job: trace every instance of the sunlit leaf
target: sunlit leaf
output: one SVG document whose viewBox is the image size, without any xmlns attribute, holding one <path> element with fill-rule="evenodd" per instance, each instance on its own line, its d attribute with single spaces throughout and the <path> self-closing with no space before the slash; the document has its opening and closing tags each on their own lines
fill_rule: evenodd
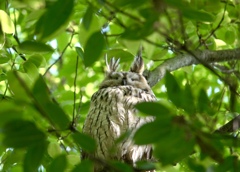
<svg viewBox="0 0 240 172">
<path fill-rule="evenodd" d="M 15 33 L 15 29 L 14 24 L 10 17 L 9 16 L 5 11 L 1 10 L 0 11 L 0 25 L 3 32 L 9 34 L 13 34 Z"/>
<path fill-rule="evenodd" d="M 84 49 L 84 63 L 86 67 L 92 66 L 94 62 L 97 61 L 101 54 L 103 50 L 105 41 L 104 40 L 103 36 L 101 32 L 97 31 L 98 32 L 93 33 L 89 39 L 88 40 Z"/>
<path fill-rule="evenodd" d="M 2 64 L 7 63 L 10 59 L 9 55 L 8 57 L 7 54 L 5 54 L 1 53 L 0 56 L 0 64 Z"/>
<path fill-rule="evenodd" d="M 76 154 L 69 154 L 66 156 L 68 164 L 72 166 L 76 166 L 81 160 L 82 163 L 82 161 L 78 153 Z"/>
<path fill-rule="evenodd" d="M 59 143 L 55 142 L 50 142 L 52 143 L 49 143 L 47 150 L 48 154 L 53 158 L 57 157 L 58 156 L 62 153 L 61 147 L 60 147 Z"/>
<path fill-rule="evenodd" d="M 225 42 L 229 44 L 232 44 L 235 40 L 235 36 L 236 38 L 235 34 L 236 35 L 234 30 L 227 30 L 225 34 Z"/>
<path fill-rule="evenodd" d="M 23 67 L 25 71 L 29 76 L 30 79 L 34 81 L 39 77 L 39 75 L 37 67 L 32 63 L 28 61 L 26 61 L 25 63 L 24 61 Z"/>
</svg>

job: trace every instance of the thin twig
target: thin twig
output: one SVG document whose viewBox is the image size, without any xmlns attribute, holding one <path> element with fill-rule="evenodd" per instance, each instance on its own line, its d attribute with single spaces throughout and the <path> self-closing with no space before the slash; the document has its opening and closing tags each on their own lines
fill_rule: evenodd
<svg viewBox="0 0 240 172">
<path fill-rule="evenodd" d="M 17 23 L 15 10 L 14 8 L 14 14 L 13 12 L 14 16 L 14 26 L 15 32 L 13 36 L 13 37 L 16 41 L 18 44 L 19 46 L 20 43 L 20 41 L 18 37 L 17 27 L 16 29 Z M 21 58 L 25 61 L 26 61 L 26 59 L 24 55 L 18 52 L 16 48 L 13 46 L 11 47 L 20 57 Z"/>
<path fill-rule="evenodd" d="M 80 89 L 80 94 L 79 92 L 80 96 L 79 100 L 80 100 L 77 111 L 77 115 L 79 116 L 81 110 L 82 104 L 82 97 L 83 99 L 82 89 Z"/>
<path fill-rule="evenodd" d="M 221 19 L 217 26 L 215 27 L 205 39 L 202 39 L 203 42 L 206 42 L 213 34 L 214 36 L 214 34 L 220 27 L 225 17 L 226 10 L 228 5 L 228 0 L 227 1 L 225 5 L 223 14 Z M 200 43 L 197 47 L 197 50 L 201 45 L 201 41 Z"/>
<path fill-rule="evenodd" d="M 127 16 L 132 19 L 142 24 L 145 23 L 138 18 L 140 17 L 138 17 L 126 12 L 127 11 L 124 11 L 118 8 L 114 5 L 107 1 L 104 1 L 104 3 L 115 10 L 117 11 L 115 12 L 118 12 L 126 16 Z"/>
<path fill-rule="evenodd" d="M 70 45 L 71 45 L 73 37 L 75 34 L 75 32 L 73 32 L 71 36 L 70 40 L 64 48 L 60 56 L 48 67 L 43 75 L 44 77 L 54 65 L 61 60 L 65 52 Z"/>
<path fill-rule="evenodd" d="M 77 55 L 76 62 L 75 70 L 74 85 L 74 101 L 73 105 L 72 120 L 72 126 L 70 127 L 75 128 L 75 118 L 76 104 L 76 91 L 77 83 L 78 69 L 78 64 L 79 58 Z"/>
<path fill-rule="evenodd" d="M 240 130 L 240 115 L 237 115 L 236 117 L 224 125 L 220 127 L 220 128 L 215 131 L 214 132 L 214 133 L 218 133 L 222 134 L 234 132 L 238 130 L 239 128 Z"/>
</svg>

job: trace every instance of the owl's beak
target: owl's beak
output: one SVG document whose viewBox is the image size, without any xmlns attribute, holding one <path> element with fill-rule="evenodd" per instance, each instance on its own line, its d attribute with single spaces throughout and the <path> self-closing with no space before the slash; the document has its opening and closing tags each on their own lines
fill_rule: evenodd
<svg viewBox="0 0 240 172">
<path fill-rule="evenodd" d="M 123 78 L 122 83 L 122 85 L 127 85 L 127 81 L 126 78 Z"/>
</svg>

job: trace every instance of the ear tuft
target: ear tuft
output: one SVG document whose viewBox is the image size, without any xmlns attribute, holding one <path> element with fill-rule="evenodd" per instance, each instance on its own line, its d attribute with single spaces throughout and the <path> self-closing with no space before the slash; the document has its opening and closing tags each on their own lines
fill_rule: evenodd
<svg viewBox="0 0 240 172">
<path fill-rule="evenodd" d="M 109 64 L 108 65 L 107 57 L 105 57 L 106 59 L 107 73 L 109 73 L 113 72 L 117 70 L 119 66 L 120 59 L 116 59 L 116 61 L 114 57 L 112 58 L 111 59 Z"/>
<path fill-rule="evenodd" d="M 144 64 L 143 60 L 141 56 L 141 52 L 138 52 L 137 56 L 136 56 L 132 65 L 131 66 L 130 71 L 133 72 L 137 73 L 142 74 L 144 70 Z"/>
</svg>

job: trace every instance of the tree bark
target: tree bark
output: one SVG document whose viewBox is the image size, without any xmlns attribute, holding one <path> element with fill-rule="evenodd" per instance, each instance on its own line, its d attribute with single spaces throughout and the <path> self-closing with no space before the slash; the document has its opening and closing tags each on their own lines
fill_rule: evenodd
<svg viewBox="0 0 240 172">
<path fill-rule="evenodd" d="M 218 133 L 222 134 L 229 133 L 237 131 L 240 127 L 240 115 L 237 116 L 233 119 L 218 129 L 213 133 Z"/>
<path fill-rule="evenodd" d="M 194 51 L 190 53 L 182 54 L 178 55 L 173 58 L 167 60 L 151 71 L 149 71 L 146 77 L 147 77 L 149 85 L 152 87 L 158 83 L 165 75 L 167 70 L 168 71 L 170 72 L 176 70 L 185 66 L 189 66 L 195 64 L 209 63 L 219 62 L 235 60 L 240 60 L 240 48 L 236 48 L 238 49 L 225 50 L 221 50 L 215 51 L 207 50 L 199 51 L 201 50 Z"/>
</svg>

